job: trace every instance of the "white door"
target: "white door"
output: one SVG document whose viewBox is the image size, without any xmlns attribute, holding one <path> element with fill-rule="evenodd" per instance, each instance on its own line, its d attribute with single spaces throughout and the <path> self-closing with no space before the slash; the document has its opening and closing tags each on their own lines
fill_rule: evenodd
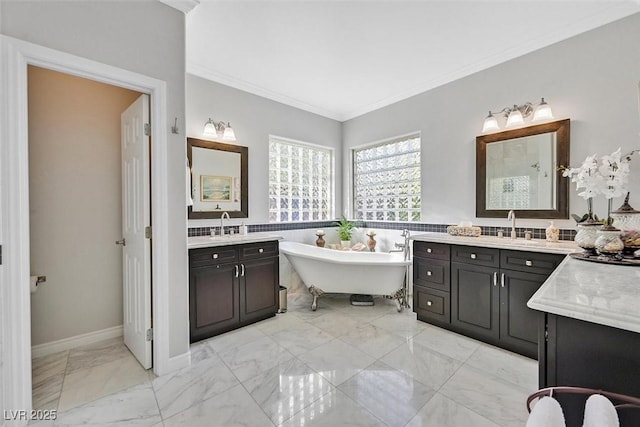
<svg viewBox="0 0 640 427">
<path fill-rule="evenodd" d="M 147 335 L 151 327 L 151 242 L 145 235 L 145 228 L 150 226 L 150 180 L 149 157 L 149 136 L 145 134 L 145 127 L 149 122 L 149 95 L 142 95 L 121 115 L 122 173 L 122 213 L 123 240 L 116 243 L 121 243 L 123 252 L 123 296 L 124 304 L 123 311 L 124 343 L 145 369 L 152 367 L 152 347 L 151 336 Z"/>
</svg>

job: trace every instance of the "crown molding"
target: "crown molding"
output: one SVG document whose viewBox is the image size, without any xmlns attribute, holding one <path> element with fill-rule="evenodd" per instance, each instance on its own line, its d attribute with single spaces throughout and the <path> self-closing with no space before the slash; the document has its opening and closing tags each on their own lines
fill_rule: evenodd
<svg viewBox="0 0 640 427">
<path fill-rule="evenodd" d="M 215 71 L 205 66 L 198 64 L 193 61 L 187 60 L 186 73 L 212 81 L 265 98 L 296 108 L 334 120 L 341 122 L 346 119 L 340 114 L 305 102 L 280 93 L 275 92 L 258 85 Z"/>
<path fill-rule="evenodd" d="M 200 0 L 158 0 L 161 2 L 186 14 L 187 14 L 193 9 L 200 4 Z"/>
</svg>

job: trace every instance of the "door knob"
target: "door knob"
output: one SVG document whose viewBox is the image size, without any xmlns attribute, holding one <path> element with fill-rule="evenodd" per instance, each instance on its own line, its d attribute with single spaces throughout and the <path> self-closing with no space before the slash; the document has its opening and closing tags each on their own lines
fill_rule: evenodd
<svg viewBox="0 0 640 427">
<path fill-rule="evenodd" d="M 123 238 L 120 240 L 115 241 L 115 244 L 118 245 L 126 246 L 126 243 L 125 238 Z"/>
</svg>

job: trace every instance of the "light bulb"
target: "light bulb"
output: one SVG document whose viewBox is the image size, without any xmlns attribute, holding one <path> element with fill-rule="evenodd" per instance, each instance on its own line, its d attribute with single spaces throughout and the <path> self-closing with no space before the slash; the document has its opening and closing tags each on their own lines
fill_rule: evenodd
<svg viewBox="0 0 640 427">
<path fill-rule="evenodd" d="M 231 126 L 228 122 L 227 125 L 224 130 L 223 137 L 222 139 L 226 141 L 235 141 L 236 139 L 234 131 Z"/>
<path fill-rule="evenodd" d="M 206 123 L 204 127 L 203 134 L 203 136 L 212 137 L 217 137 L 217 131 L 214 123 L 211 118 Z"/>
<path fill-rule="evenodd" d="M 522 114 L 518 109 L 516 105 L 514 105 L 514 107 L 509 114 L 507 120 L 506 125 L 507 127 L 516 126 L 524 124 L 524 119 Z"/>
<path fill-rule="evenodd" d="M 553 119 L 552 111 L 549 105 L 545 101 L 543 97 L 540 104 L 536 107 L 532 121 L 540 121 Z"/>
<path fill-rule="evenodd" d="M 482 133 L 498 130 L 499 128 L 498 122 L 495 116 L 494 117 L 490 110 L 489 115 L 485 118 L 482 129 Z"/>
</svg>

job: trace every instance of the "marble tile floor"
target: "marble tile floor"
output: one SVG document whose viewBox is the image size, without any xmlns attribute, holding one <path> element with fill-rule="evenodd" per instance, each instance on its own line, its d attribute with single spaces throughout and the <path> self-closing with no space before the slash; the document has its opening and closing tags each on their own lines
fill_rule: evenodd
<svg viewBox="0 0 640 427">
<path fill-rule="evenodd" d="M 42 392 L 42 407 L 58 408 L 58 420 L 33 424 L 44 426 L 243 426 L 247 427 L 370 426 L 505 427 L 525 426 L 527 417 L 526 397 L 537 389 L 537 362 L 418 321 L 411 311 L 397 312 L 393 301 L 379 297 L 373 307 L 353 307 L 345 295 L 323 295 L 316 312 L 310 311 L 311 297 L 307 294 L 289 294 L 288 312 L 250 326 L 191 345 L 191 367 L 157 378 L 143 371 L 145 378 L 127 365 L 117 342 L 107 342 L 42 361 L 34 360 L 34 379 L 51 378 L 48 390 L 62 389 L 58 400 Z M 116 382 L 104 373 L 93 373 L 116 361 L 122 367 Z M 83 387 L 83 392 L 73 392 L 74 387 Z"/>
</svg>

